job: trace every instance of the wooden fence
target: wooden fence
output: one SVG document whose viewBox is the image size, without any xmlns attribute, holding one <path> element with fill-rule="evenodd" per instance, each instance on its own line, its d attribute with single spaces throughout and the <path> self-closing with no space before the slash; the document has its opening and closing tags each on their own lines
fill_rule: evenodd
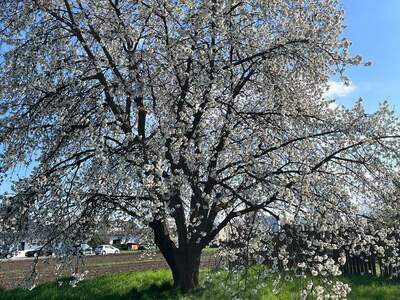
<svg viewBox="0 0 400 300">
<path fill-rule="evenodd" d="M 386 264 L 380 259 L 373 255 L 367 257 L 363 256 L 347 255 L 346 259 L 346 263 L 341 267 L 342 274 L 359 275 L 365 275 L 367 274 L 372 276 L 383 277 L 396 278 L 400 278 L 400 271 L 398 267 L 394 267 L 390 264 Z"/>
</svg>

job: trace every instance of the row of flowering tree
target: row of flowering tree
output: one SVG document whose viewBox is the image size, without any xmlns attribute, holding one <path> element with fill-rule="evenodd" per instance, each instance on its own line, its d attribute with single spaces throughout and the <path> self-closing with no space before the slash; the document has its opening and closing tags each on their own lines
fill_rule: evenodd
<svg viewBox="0 0 400 300">
<path fill-rule="evenodd" d="M 341 37 L 344 15 L 337 0 L 249 0 L 243 1 L 221 0 L 17 0 L 0 2 L 0 39 L 2 47 L 0 70 L 0 162 L 1 180 L 14 180 L 13 191 L 1 197 L 0 229 L 12 240 L 25 232 L 48 245 L 67 240 L 86 240 L 89 232 L 105 219 L 124 218 L 151 228 L 155 242 L 171 269 L 175 286 L 187 292 L 197 286 L 201 252 L 228 223 L 258 211 L 278 217 L 301 214 L 308 220 L 320 216 L 327 222 L 340 214 L 353 216 L 362 201 L 380 201 L 390 193 L 399 161 L 399 122 L 384 102 L 376 113 L 366 114 L 360 101 L 351 109 L 336 107 L 324 99 L 330 76 L 336 74 L 346 83 L 345 66 L 365 64 L 360 56 L 349 55 L 350 41 Z M 15 181 L 14 171 L 24 166 L 32 169 L 27 177 Z"/>
<path fill-rule="evenodd" d="M 343 281 L 341 275 L 361 275 L 381 277 L 398 280 L 400 276 L 400 227 L 396 224 L 384 224 L 375 220 L 367 219 L 363 216 L 351 219 L 339 219 L 332 223 L 319 219 L 309 220 L 293 220 L 289 223 L 280 224 L 279 228 L 263 221 L 265 216 L 258 214 L 254 214 L 229 225 L 229 237 L 222 242 L 216 266 L 218 270 L 223 269 L 230 275 L 217 281 L 233 298 L 256 299 L 269 282 L 273 282 L 273 291 L 278 294 L 282 288 L 287 289 L 285 285 L 296 279 L 301 299 L 346 299 L 351 287 Z"/>
</svg>

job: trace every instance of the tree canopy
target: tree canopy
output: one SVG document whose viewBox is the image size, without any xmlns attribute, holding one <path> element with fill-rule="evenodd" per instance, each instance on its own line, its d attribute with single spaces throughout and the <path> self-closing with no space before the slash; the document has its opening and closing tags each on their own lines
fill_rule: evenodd
<svg viewBox="0 0 400 300">
<path fill-rule="evenodd" d="M 332 220 L 359 213 L 357 206 L 360 202 L 382 199 L 391 188 L 390 179 L 395 177 L 399 161 L 399 123 L 385 102 L 376 113 L 366 114 L 360 101 L 351 109 L 335 106 L 324 98 L 330 76 L 336 73 L 345 83 L 349 80 L 344 73 L 346 66 L 363 64 L 361 56 L 350 56 L 350 42 L 341 36 L 344 14 L 336 0 L 249 0 L 245 1 L 145 0 L 17 0 L 0 2 L 0 39 L 4 50 L 0 70 L 0 141 L 3 148 L 0 167 L 3 174 L 21 164 L 35 166 L 30 176 L 15 183 L 13 195 L 3 197 L 1 231 L 20 231 L 28 226 L 30 233 L 51 242 L 69 235 L 79 239 L 102 218 L 123 215 L 148 225 L 153 229 L 156 243 L 173 271 L 175 283 L 186 291 L 196 285 L 200 252 L 229 222 L 245 214 L 258 211 L 280 218 L 285 215 L 302 218 Z"/>
</svg>

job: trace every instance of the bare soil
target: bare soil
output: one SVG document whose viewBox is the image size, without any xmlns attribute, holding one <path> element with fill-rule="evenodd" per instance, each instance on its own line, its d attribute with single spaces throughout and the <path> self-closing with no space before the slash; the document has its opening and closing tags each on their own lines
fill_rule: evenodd
<svg viewBox="0 0 400 300">
<path fill-rule="evenodd" d="M 94 277 L 109 273 L 126 272 L 139 272 L 149 270 L 157 270 L 169 267 L 163 257 L 159 253 L 143 251 L 128 253 L 123 253 L 116 255 L 110 255 L 100 256 L 92 255 L 79 258 L 73 257 L 63 260 L 52 258 L 27 259 L 15 260 L 4 260 L 0 261 L 0 288 L 7 289 L 15 288 L 20 286 L 35 274 L 33 270 L 36 262 L 37 278 L 36 283 L 52 282 L 59 278 L 72 276 L 73 273 L 82 273 L 87 271 L 85 278 L 89 277 Z M 202 267 L 207 267 L 211 265 L 211 259 L 209 255 L 205 255 L 202 259 Z"/>
</svg>

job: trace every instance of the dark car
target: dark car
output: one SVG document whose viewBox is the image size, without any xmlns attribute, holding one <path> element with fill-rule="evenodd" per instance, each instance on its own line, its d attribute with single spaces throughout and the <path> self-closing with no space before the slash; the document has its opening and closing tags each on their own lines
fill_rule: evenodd
<svg viewBox="0 0 400 300">
<path fill-rule="evenodd" d="M 8 251 L 4 250 L 5 249 L 0 249 L 0 259 L 4 259 L 8 257 L 9 254 Z"/>
<path fill-rule="evenodd" d="M 24 252 L 26 257 L 46 256 L 50 256 L 54 253 L 49 249 L 44 249 L 43 246 L 37 246 L 35 247 L 30 249 Z"/>
</svg>

